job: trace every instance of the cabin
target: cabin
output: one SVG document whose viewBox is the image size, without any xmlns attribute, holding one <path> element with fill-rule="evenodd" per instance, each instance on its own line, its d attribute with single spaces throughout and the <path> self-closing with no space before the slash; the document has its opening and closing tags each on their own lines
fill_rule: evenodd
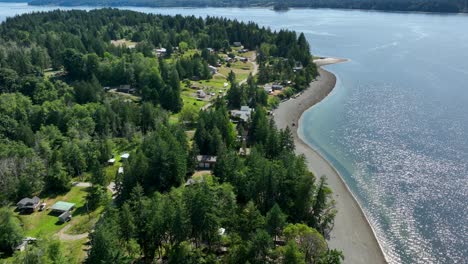
<svg viewBox="0 0 468 264">
<path fill-rule="evenodd" d="M 208 66 L 208 67 L 210 71 L 211 74 L 216 74 L 218 71 L 219 70 L 215 67 L 211 65 Z"/>
<path fill-rule="evenodd" d="M 284 88 L 285 87 L 279 84 L 273 84 L 272 86 L 272 90 L 275 91 L 277 90 L 282 91 Z"/>
<path fill-rule="evenodd" d="M 217 159 L 217 157 L 216 156 L 202 155 L 198 155 L 197 158 L 197 164 L 199 169 L 212 169 L 216 163 Z"/>
<path fill-rule="evenodd" d="M 197 93 L 197 97 L 200 98 L 206 98 L 207 95 L 206 94 L 203 90 L 198 90 Z"/>
<path fill-rule="evenodd" d="M 245 148 L 243 147 L 239 149 L 239 155 L 242 156 L 246 156 L 250 155 L 251 151 L 251 149 L 249 148 Z"/>
<path fill-rule="evenodd" d="M 248 58 L 243 57 L 239 57 L 239 61 L 244 62 L 244 63 L 248 62 Z"/>
<path fill-rule="evenodd" d="M 40 204 L 40 198 L 36 196 L 32 197 L 34 198 L 24 198 L 20 200 L 17 204 L 17 208 L 19 211 L 26 212 L 32 212 L 36 210 Z"/>
<path fill-rule="evenodd" d="M 232 110 L 230 113 L 232 118 L 238 119 L 244 122 L 248 122 L 251 116 L 251 114 L 253 111 L 253 109 L 247 106 L 241 106 L 241 109 L 239 110 Z"/>
<path fill-rule="evenodd" d="M 157 57 L 162 57 L 166 55 L 167 51 L 167 49 L 163 48 L 157 48 L 159 49 L 155 49 L 155 54 L 156 52 Z"/>
<path fill-rule="evenodd" d="M 107 161 L 108 165 L 114 165 L 116 160 L 114 159 L 116 158 L 112 158 Z"/>
<path fill-rule="evenodd" d="M 121 85 L 117 88 L 117 92 L 125 93 L 130 94 L 134 94 L 136 90 L 135 89 L 130 86 L 132 85 Z"/>
<path fill-rule="evenodd" d="M 204 178 L 202 177 L 201 177 L 197 179 L 191 178 L 187 180 L 187 181 L 184 185 L 184 186 L 188 187 L 186 186 L 190 186 L 204 182 Z"/>
<path fill-rule="evenodd" d="M 15 250 L 21 252 L 26 250 L 28 244 L 35 243 L 37 240 L 37 238 L 29 237 L 23 238 L 19 245 L 15 247 Z"/>
<path fill-rule="evenodd" d="M 24 240 L 23 239 L 19 245 L 15 247 L 15 250 L 18 251 L 22 252 L 26 250 L 28 243 L 28 241 Z"/>
<path fill-rule="evenodd" d="M 265 84 L 264 87 L 264 91 L 268 93 L 269 94 L 271 94 L 273 91 L 272 85 L 268 84 Z"/>
<path fill-rule="evenodd" d="M 120 156 L 121 160 L 127 160 L 129 157 L 129 153 L 124 153 Z"/>
<path fill-rule="evenodd" d="M 295 66 L 293 69 L 294 72 L 297 72 L 302 70 L 303 68 L 303 66 L 301 65 L 297 65 L 299 66 Z"/>
<path fill-rule="evenodd" d="M 123 167 L 119 167 L 118 170 L 118 174 L 123 174 L 124 172 L 124 168 Z"/>
</svg>

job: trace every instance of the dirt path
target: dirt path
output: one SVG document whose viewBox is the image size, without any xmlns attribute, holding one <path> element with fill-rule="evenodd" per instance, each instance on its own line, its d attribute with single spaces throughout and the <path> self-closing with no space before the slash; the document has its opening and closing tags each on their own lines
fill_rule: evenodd
<svg viewBox="0 0 468 264">
<path fill-rule="evenodd" d="M 72 241 L 81 240 L 88 237 L 89 235 L 89 233 L 88 232 L 81 234 L 74 235 L 66 234 L 66 233 L 72 226 L 73 225 L 69 224 L 68 225 L 61 229 L 57 234 L 60 240 L 65 241 Z"/>
<path fill-rule="evenodd" d="M 256 61 L 256 53 L 254 53 L 249 59 L 251 63 L 252 63 L 254 68 L 252 72 L 252 76 L 254 76 L 258 73 L 259 67 L 259 66 Z M 247 82 L 248 78 L 245 79 L 240 82 L 239 81 L 239 85 L 241 85 Z"/>
</svg>

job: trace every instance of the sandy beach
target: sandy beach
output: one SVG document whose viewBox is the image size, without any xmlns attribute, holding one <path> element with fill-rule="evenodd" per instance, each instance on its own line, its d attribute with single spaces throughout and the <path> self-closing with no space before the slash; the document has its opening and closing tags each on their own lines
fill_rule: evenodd
<svg viewBox="0 0 468 264">
<path fill-rule="evenodd" d="M 384 255 L 371 227 L 358 203 L 344 182 L 339 174 L 331 164 L 316 151 L 306 144 L 298 134 L 297 130 L 303 112 L 322 100 L 332 91 L 336 83 L 336 76 L 320 67 L 325 65 L 345 62 L 345 59 L 326 58 L 314 61 L 320 68 L 319 71 L 320 75 L 317 80 L 311 83 L 310 87 L 299 96 L 282 103 L 274 112 L 274 118 L 278 127 L 282 129 L 288 126 L 293 130 L 297 154 L 304 154 L 310 170 L 318 177 L 325 175 L 328 183 L 334 192 L 333 196 L 336 201 L 336 208 L 338 212 L 335 219 L 335 224 L 329 242 L 330 248 L 342 250 L 345 257 L 344 263 L 386 263 Z"/>
</svg>

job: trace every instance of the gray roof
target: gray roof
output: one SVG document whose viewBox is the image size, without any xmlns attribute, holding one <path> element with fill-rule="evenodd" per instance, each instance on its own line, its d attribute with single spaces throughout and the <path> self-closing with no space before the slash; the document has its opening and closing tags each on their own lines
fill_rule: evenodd
<svg viewBox="0 0 468 264">
<path fill-rule="evenodd" d="M 17 206 L 35 205 L 39 204 L 40 200 L 40 198 L 36 196 L 32 197 L 34 198 L 24 198 L 20 200 L 17 204 Z"/>
<path fill-rule="evenodd" d="M 197 161 L 199 162 L 214 163 L 217 161 L 217 157 L 216 156 L 202 155 L 198 155 L 197 157 Z"/>
</svg>

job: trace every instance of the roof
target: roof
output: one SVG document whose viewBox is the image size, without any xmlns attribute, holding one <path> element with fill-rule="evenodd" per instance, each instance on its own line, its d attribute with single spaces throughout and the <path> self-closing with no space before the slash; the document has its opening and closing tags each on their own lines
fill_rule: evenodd
<svg viewBox="0 0 468 264">
<path fill-rule="evenodd" d="M 119 167 L 118 170 L 118 174 L 123 174 L 124 172 L 124 168 L 123 167 Z"/>
<path fill-rule="evenodd" d="M 248 111 L 249 112 L 253 110 L 248 106 L 241 106 L 240 111 Z"/>
<path fill-rule="evenodd" d="M 40 198 L 36 196 L 32 197 L 34 198 L 27 198 L 27 197 L 20 200 L 17 204 L 19 206 L 23 206 L 29 204 L 39 204 L 40 200 Z"/>
<path fill-rule="evenodd" d="M 125 153 L 120 156 L 122 159 L 128 159 L 129 157 L 129 153 Z"/>
<path fill-rule="evenodd" d="M 253 109 L 247 106 L 241 106 L 241 109 L 239 110 L 232 110 L 231 113 L 232 116 L 240 119 L 246 122 L 250 119 L 251 114 L 253 110 Z"/>
<path fill-rule="evenodd" d="M 65 202 L 61 201 L 57 201 L 51 208 L 51 210 L 66 212 L 64 211 L 70 211 L 76 205 L 73 203 Z"/>
<path fill-rule="evenodd" d="M 217 161 L 217 157 L 216 156 L 202 155 L 198 155 L 197 157 L 197 161 L 199 162 L 214 163 Z"/>
<path fill-rule="evenodd" d="M 112 158 L 108 160 L 108 163 L 114 163 L 115 162 L 115 158 Z"/>
</svg>

